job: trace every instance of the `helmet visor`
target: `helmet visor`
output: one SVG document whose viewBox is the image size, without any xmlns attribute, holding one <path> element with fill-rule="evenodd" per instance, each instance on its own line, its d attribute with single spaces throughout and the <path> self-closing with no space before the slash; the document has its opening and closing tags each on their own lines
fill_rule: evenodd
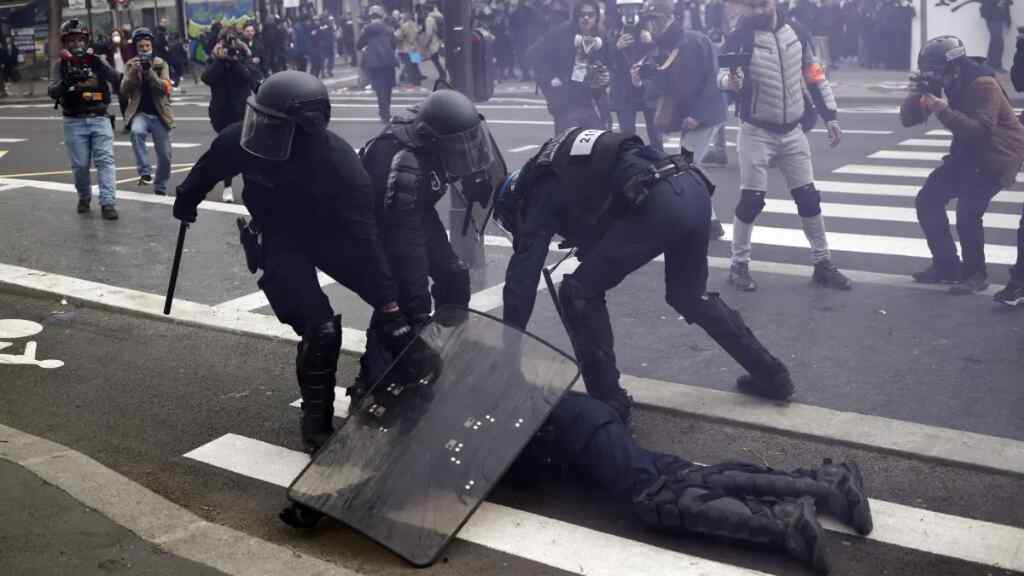
<svg viewBox="0 0 1024 576">
<path fill-rule="evenodd" d="M 478 125 L 465 131 L 449 135 L 443 135 L 438 137 L 439 152 L 444 169 L 450 178 L 457 179 L 489 168 L 494 161 L 491 136 L 485 124 L 482 120 Z"/>
<path fill-rule="evenodd" d="M 252 154 L 265 159 L 279 161 L 289 157 L 295 130 L 295 122 L 289 118 L 259 107 L 251 96 L 247 102 L 246 114 L 244 118 L 240 145 L 243 149 Z"/>
</svg>

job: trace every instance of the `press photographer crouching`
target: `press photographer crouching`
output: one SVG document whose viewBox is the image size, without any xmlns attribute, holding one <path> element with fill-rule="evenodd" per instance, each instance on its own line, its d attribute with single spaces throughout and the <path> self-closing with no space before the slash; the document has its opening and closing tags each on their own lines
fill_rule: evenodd
<svg viewBox="0 0 1024 576">
<path fill-rule="evenodd" d="M 139 185 L 154 184 L 154 194 L 165 195 L 170 174 L 171 153 L 170 132 L 174 125 L 170 101 L 172 86 L 168 63 L 155 55 L 153 44 L 154 36 L 148 28 L 140 27 L 132 33 L 132 42 L 138 55 L 127 62 L 120 90 L 122 97 L 127 98 L 126 117 L 130 128 L 132 145 L 139 177 Z M 146 145 L 147 135 L 152 135 L 157 162 L 156 178 L 155 183 Z"/>
<path fill-rule="evenodd" d="M 112 121 L 107 112 L 110 101 L 110 83 L 118 84 L 118 75 L 88 48 L 90 31 L 81 21 L 72 18 L 61 26 L 61 39 L 63 46 L 60 60 L 53 65 L 48 94 L 61 107 L 64 121 L 64 141 L 71 164 L 78 197 L 77 211 L 81 214 L 89 213 L 91 204 L 90 160 L 95 164 L 99 182 L 99 192 L 102 217 L 107 220 L 118 220 L 116 208 Z"/>
<path fill-rule="evenodd" d="M 984 251 L 984 233 L 982 218 L 992 198 L 1003 188 L 1013 183 L 1024 159 L 1024 128 L 1018 120 L 1012 106 L 990 68 L 979 58 L 969 58 L 961 40 L 953 36 L 940 36 L 927 41 L 918 57 L 919 74 L 914 77 L 915 87 L 902 103 L 900 111 L 903 125 L 907 127 L 923 123 L 931 113 L 954 135 L 950 149 L 940 166 L 931 173 L 916 198 L 917 215 L 932 254 L 933 262 L 926 270 L 913 274 L 914 280 L 921 283 L 951 284 L 950 293 L 967 294 L 986 289 L 988 285 Z M 956 225 L 961 244 L 963 261 L 958 257 L 945 208 L 951 198 L 957 198 Z"/>
</svg>

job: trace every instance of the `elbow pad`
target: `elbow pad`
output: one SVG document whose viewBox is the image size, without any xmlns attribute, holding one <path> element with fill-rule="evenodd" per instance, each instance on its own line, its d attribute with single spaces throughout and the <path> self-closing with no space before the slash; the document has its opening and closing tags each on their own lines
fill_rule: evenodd
<svg viewBox="0 0 1024 576">
<path fill-rule="evenodd" d="M 419 162 L 414 153 L 408 150 L 402 149 L 393 156 L 388 177 L 384 200 L 385 206 L 390 209 L 401 210 L 412 210 L 416 206 L 423 177 Z"/>
</svg>

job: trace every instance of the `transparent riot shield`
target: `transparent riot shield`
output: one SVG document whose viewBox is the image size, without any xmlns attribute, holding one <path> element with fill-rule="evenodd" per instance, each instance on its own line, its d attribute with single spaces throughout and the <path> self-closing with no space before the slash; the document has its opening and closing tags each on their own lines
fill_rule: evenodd
<svg viewBox="0 0 1024 576">
<path fill-rule="evenodd" d="M 315 455 L 311 462 L 289 489 L 288 498 L 351 526 L 415 565 L 423 567 L 434 562 L 452 538 L 509 467 L 580 373 L 575 362 L 556 348 L 487 315 L 473 311 L 442 309 L 420 335 L 439 355 L 443 364 L 431 383 L 401 381 L 403 356 L 350 411 L 348 420 Z"/>
</svg>

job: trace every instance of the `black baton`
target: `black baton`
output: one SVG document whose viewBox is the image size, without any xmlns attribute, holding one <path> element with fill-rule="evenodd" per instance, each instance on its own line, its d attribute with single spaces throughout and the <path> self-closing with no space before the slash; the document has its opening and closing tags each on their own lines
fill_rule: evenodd
<svg viewBox="0 0 1024 576">
<path fill-rule="evenodd" d="M 185 236 L 189 223 L 181 222 L 179 229 L 170 278 L 163 311 L 164 315 L 169 315 L 171 310 L 179 269 Z"/>
</svg>

